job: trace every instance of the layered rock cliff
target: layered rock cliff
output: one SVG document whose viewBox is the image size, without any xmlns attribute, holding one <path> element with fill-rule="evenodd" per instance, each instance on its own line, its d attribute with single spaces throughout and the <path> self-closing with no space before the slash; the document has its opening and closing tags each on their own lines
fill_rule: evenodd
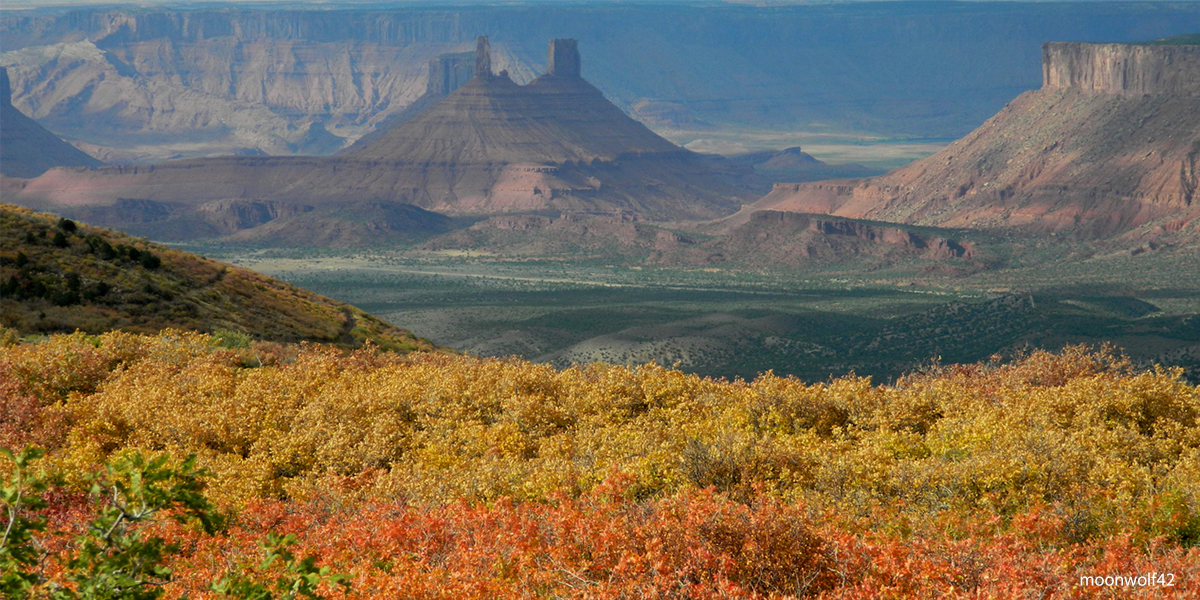
<svg viewBox="0 0 1200 600">
<path fill-rule="evenodd" d="M 596 213 L 626 212 L 651 220 L 713 218 L 729 214 L 754 196 L 739 189 L 712 161 L 669 142 L 624 114 L 581 76 L 581 62 L 574 40 L 552 40 L 553 69 L 525 86 L 512 81 L 507 72 L 492 73 L 488 39 L 479 38 L 473 77 L 467 84 L 360 150 L 338 157 L 229 157 L 168 162 L 151 166 L 108 167 L 94 171 L 57 169 L 5 193 L 16 203 L 124 227 L 136 223 L 139 233 L 160 239 L 192 239 L 234 235 L 234 239 L 283 240 L 278 230 L 284 218 L 320 238 L 347 245 L 346 226 L 318 225 L 323 218 L 348 223 L 372 211 L 397 224 L 412 223 L 431 231 L 445 224 L 427 215 L 411 215 L 398 209 L 401 204 L 458 216 L 557 211 Z M 237 233 L 235 227 L 260 230 L 262 236 Z"/>
<path fill-rule="evenodd" d="M 1090 92 L 1133 95 L 1155 94 L 1200 95 L 1200 45 L 1156 45 L 1048 43 L 1043 46 L 1043 89 L 1049 90 L 1067 88 Z"/>
<path fill-rule="evenodd" d="M 946 232 L 881 224 L 826 216 L 774 211 L 758 211 L 748 221 L 716 235 L 673 231 L 641 222 L 633 215 L 588 215 L 565 213 L 556 218 L 537 215 L 501 215 L 426 242 L 422 247 L 429 250 L 466 249 L 514 256 L 604 259 L 618 263 L 641 263 L 654 265 L 703 266 L 719 264 L 726 268 L 766 269 L 793 268 L 855 260 L 878 264 L 897 261 L 920 260 L 948 261 L 953 268 L 975 268 L 970 263 L 976 252 L 972 243 L 952 239 Z"/>
<path fill-rule="evenodd" d="M 620 107 L 664 107 L 687 116 L 682 124 L 867 131 L 933 137 L 960 137 L 1019 93 L 1039 86 L 1038 44 L 1047 39 L 1105 39 L 1120 41 L 1200 30 L 1200 3 L 1093 3 L 982 3 L 891 2 L 756 6 L 727 3 L 544 3 L 441 7 L 409 3 L 381 9 L 300 10 L 239 7 L 65 9 L 54 11 L 2 11 L 0 18 L 0 65 L 11 67 L 17 107 L 72 140 L 87 140 L 100 158 L 152 162 L 164 159 L 237 153 L 316 154 L 331 152 L 329 141 L 351 142 L 403 110 L 427 90 L 427 62 L 438 54 L 469 51 L 478 32 L 490 34 L 495 70 L 508 70 L 513 81 L 526 84 L 547 67 L 546 39 L 568 32 L 587 46 L 592 67 L 588 76 Z"/>
<path fill-rule="evenodd" d="M 1200 208 L 1196 164 L 1200 151 L 1200 96 L 1196 92 L 1200 46 L 1141 46 L 1106 44 L 1047 44 L 1044 49 L 1046 82 L 1043 89 L 1022 94 L 982 126 L 935 155 L 877 178 L 804 184 L 781 184 L 750 208 L 789 210 L 926 225 L 1018 230 L 1086 238 L 1165 236 L 1200 240 Z"/>
</svg>

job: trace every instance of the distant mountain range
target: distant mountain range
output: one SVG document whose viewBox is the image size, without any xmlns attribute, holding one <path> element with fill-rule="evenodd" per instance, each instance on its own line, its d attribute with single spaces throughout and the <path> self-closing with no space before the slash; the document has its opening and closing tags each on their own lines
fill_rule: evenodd
<svg viewBox="0 0 1200 600">
<path fill-rule="evenodd" d="M 471 79 L 461 86 L 465 56 L 449 56 L 429 66 L 446 80 L 430 91 L 428 108 L 393 125 L 364 147 L 335 157 L 235 157 L 171 162 L 150 166 L 55 169 L 33 180 L 3 179 L 5 197 L 22 204 L 164 240 L 216 239 L 256 245 L 347 247 L 420 243 L 431 249 L 463 247 L 524 256 L 567 253 L 580 256 L 628 254 L 629 260 L 691 265 L 721 262 L 751 266 L 796 265 L 855 257 L 965 259 L 981 256 L 960 232 L 1018 233 L 1072 240 L 1115 240 L 1121 247 L 1197 241 L 1200 210 L 1200 47 L 1178 40 L 1152 44 L 1045 44 L 1042 89 L 1022 94 L 980 128 L 931 157 L 879 177 L 781 184 L 750 205 L 762 175 L 854 174 L 852 166 L 829 167 L 796 148 L 727 159 L 697 155 L 667 141 L 624 114 L 581 77 L 582 63 L 574 39 L 552 39 L 548 72 L 523 86 L 493 69 L 489 44 L 480 38 Z"/>
<path fill-rule="evenodd" d="M 88 144 L 85 148 L 104 161 L 149 163 L 196 156 L 329 154 L 383 125 L 427 92 L 427 62 L 441 54 L 471 51 L 477 34 L 488 34 L 494 45 L 496 71 L 507 70 L 515 83 L 527 83 L 546 70 L 545 40 L 554 37 L 578 38 L 589 59 L 588 78 L 618 106 L 657 126 L 749 128 L 950 139 L 966 134 L 1016 95 L 1039 86 L 1038 45 L 1047 40 L 1132 42 L 1200 30 L 1200 3 L 1169 2 L 886 2 L 802 3 L 510 3 L 451 6 L 420 2 L 327 10 L 309 5 L 110 6 L 7 10 L 0 14 L 0 62 L 14 78 L 15 105 L 53 131 Z"/>
</svg>

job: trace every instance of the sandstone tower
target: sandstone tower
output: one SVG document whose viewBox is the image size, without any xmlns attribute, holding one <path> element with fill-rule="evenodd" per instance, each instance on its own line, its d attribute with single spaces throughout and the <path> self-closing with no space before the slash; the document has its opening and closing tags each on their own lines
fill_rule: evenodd
<svg viewBox="0 0 1200 600">
<path fill-rule="evenodd" d="M 478 36 L 475 59 L 475 77 L 488 78 L 493 76 L 491 65 L 490 46 L 487 36 Z"/>
<path fill-rule="evenodd" d="M 474 75 L 474 54 L 469 52 L 461 53 L 442 54 L 430 60 L 429 65 L 429 78 L 425 94 L 443 97 L 462 87 Z"/>
<path fill-rule="evenodd" d="M 581 62 L 577 40 L 568 38 L 550 39 L 548 50 L 548 68 L 547 75 L 566 77 L 581 77 Z"/>
</svg>

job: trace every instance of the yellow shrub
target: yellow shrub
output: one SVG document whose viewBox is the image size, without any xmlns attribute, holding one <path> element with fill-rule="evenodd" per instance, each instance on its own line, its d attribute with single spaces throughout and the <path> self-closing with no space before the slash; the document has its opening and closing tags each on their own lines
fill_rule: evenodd
<svg viewBox="0 0 1200 600">
<path fill-rule="evenodd" d="M 560 493 L 579 495 L 617 472 L 634 478 L 626 493 L 651 497 L 685 488 L 714 486 L 740 499 L 764 492 L 864 514 L 884 509 L 898 515 L 897 527 L 932 526 L 938 514 L 989 514 L 1005 519 L 1039 506 L 1057 506 L 1073 529 L 1063 539 L 1106 533 L 1132 520 L 1148 535 L 1200 536 L 1200 393 L 1173 370 L 1134 371 L 1111 352 L 1090 353 L 1075 347 L 1058 354 L 1037 352 L 1011 364 L 954 366 L 907 377 L 892 386 L 873 386 L 869 379 L 848 377 L 813 385 L 768 373 L 752 382 L 707 379 L 654 365 L 631 367 L 596 364 L 560 370 L 515 359 L 485 359 L 448 355 L 399 355 L 359 351 L 350 355 L 312 344 L 274 352 L 295 360 L 248 361 L 236 351 L 220 348 L 206 335 L 171 332 L 151 337 L 124 334 L 56 336 L 43 344 L 0 348 L 0 363 L 44 404 L 61 404 L 71 426 L 55 460 L 81 468 L 127 448 L 196 455 L 214 474 L 213 496 L 239 502 L 262 496 L 300 496 L 332 493 L 354 480 L 353 489 L 421 503 L 495 499 L 502 496 L 538 500 Z"/>
</svg>

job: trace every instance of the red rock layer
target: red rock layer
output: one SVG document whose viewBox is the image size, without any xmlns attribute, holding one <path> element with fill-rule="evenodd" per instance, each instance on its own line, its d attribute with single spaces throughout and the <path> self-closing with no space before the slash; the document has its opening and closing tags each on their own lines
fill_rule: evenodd
<svg viewBox="0 0 1200 600">
<path fill-rule="evenodd" d="M 1198 47 L 1132 47 L 1127 65 L 1158 65 L 1165 70 L 1143 73 L 1125 69 L 1123 79 L 1112 74 L 1121 69 L 1105 67 L 1115 55 L 1111 45 L 1097 45 L 1086 61 L 1076 45 L 1047 45 L 1047 86 L 1021 95 L 978 129 L 932 156 L 877 178 L 806 184 L 777 184 L 771 193 L 750 207 L 826 214 L 925 225 L 992 229 L 1015 228 L 1036 232 L 1057 232 L 1083 238 L 1105 238 L 1125 233 L 1154 234 L 1183 232 L 1200 238 L 1200 198 L 1197 177 L 1200 154 L 1200 93 L 1195 80 L 1187 80 L 1163 65 L 1174 65 L 1185 71 L 1197 64 L 1178 57 L 1200 55 Z M 1171 93 L 1141 94 L 1157 85 Z M 1172 60 L 1152 60 L 1156 53 L 1172 53 Z"/>
</svg>

